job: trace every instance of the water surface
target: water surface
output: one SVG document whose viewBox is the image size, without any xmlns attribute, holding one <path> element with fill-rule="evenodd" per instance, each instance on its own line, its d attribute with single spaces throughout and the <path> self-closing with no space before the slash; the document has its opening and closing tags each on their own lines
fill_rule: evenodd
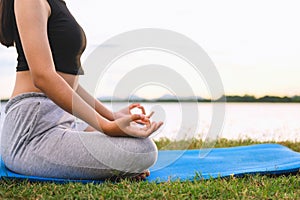
<svg viewBox="0 0 300 200">
<path fill-rule="evenodd" d="M 294 141 L 300 141 L 300 104 L 294 103 L 226 103 L 226 116 L 222 132 L 219 133 L 219 137 L 230 139 L 250 139 L 262 141 L 283 141 L 287 140 Z M 154 108 L 154 110 L 158 108 L 165 114 L 165 124 L 159 131 L 152 136 L 155 140 L 164 137 L 171 139 L 182 139 L 178 137 L 180 136 L 179 130 L 182 125 L 181 110 L 180 104 L 176 103 L 144 103 L 146 110 L 149 111 Z M 185 131 L 185 135 L 188 136 L 194 135 L 188 131 L 193 128 L 197 129 L 196 136 L 201 137 L 207 134 L 211 124 L 212 111 L 212 107 L 210 103 L 198 103 L 199 116 L 198 119 L 189 119 L 187 124 L 183 127 Z M 0 127 L 2 127 L 3 119 L 3 113 L 2 111 Z M 107 107 L 111 108 L 113 105 L 105 103 Z M 3 102 L 1 105 L 3 111 L 4 104 Z M 192 103 L 183 103 L 186 104 L 194 104 Z M 155 118 L 159 117 L 160 113 Z"/>
</svg>

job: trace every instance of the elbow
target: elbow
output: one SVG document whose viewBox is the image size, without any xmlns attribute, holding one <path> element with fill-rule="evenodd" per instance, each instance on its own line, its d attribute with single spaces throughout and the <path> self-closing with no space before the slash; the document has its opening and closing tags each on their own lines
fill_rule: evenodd
<svg viewBox="0 0 300 200">
<path fill-rule="evenodd" d="M 41 92 L 46 93 L 47 89 L 46 84 L 45 85 L 46 81 L 45 80 L 38 78 L 39 79 L 34 79 L 33 83 L 35 87 L 41 91 Z"/>
<path fill-rule="evenodd" d="M 52 85 L 50 84 L 51 74 L 41 73 L 43 74 L 33 74 L 32 77 L 32 81 L 35 87 L 41 90 L 42 91 L 44 91 L 48 85 Z"/>
<path fill-rule="evenodd" d="M 46 83 L 45 77 L 41 75 L 33 74 L 32 75 L 32 79 L 33 85 L 37 88 L 42 90 L 42 88 L 44 84 L 45 81 Z"/>
<path fill-rule="evenodd" d="M 43 83 L 46 81 L 39 77 L 34 77 L 33 79 L 33 83 L 35 87 L 41 90 L 43 90 Z"/>
</svg>

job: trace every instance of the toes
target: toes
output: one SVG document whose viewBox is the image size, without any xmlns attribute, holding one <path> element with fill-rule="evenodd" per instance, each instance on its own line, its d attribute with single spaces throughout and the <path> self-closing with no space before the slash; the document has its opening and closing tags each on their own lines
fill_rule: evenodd
<svg viewBox="0 0 300 200">
<path fill-rule="evenodd" d="M 147 170 L 145 172 L 146 177 L 150 176 L 150 172 L 151 171 Z"/>
<path fill-rule="evenodd" d="M 149 175 L 150 177 L 150 171 L 149 170 L 145 170 L 144 172 L 140 174 L 133 178 L 137 181 L 145 180 Z"/>
<path fill-rule="evenodd" d="M 140 175 L 140 180 L 145 180 L 146 178 L 146 173 L 145 175 L 144 173 Z"/>
</svg>

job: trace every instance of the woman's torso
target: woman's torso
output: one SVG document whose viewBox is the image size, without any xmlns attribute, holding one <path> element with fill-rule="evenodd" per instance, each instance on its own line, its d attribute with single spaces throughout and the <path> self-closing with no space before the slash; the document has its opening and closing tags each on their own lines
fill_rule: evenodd
<svg viewBox="0 0 300 200">
<path fill-rule="evenodd" d="M 73 89 L 77 88 L 78 75 L 82 75 L 84 73 L 81 67 L 80 57 L 84 50 L 86 45 L 86 39 L 83 30 L 69 11 L 64 1 L 60 0 L 46 0 L 50 14 L 48 20 L 48 37 L 51 48 L 53 60 L 57 72 Z M 16 43 L 18 55 L 18 62 L 15 85 L 13 92 L 11 97 L 28 92 L 43 92 L 34 85 L 25 56 L 18 32 L 17 27 L 16 28 Z"/>
<path fill-rule="evenodd" d="M 11 97 L 12 98 L 20 94 L 30 92 L 38 92 L 42 93 L 42 91 L 36 87 L 34 86 L 30 72 L 31 71 L 21 71 L 16 73 L 15 87 L 14 88 Z M 57 72 L 75 91 L 78 85 L 78 75 L 66 74 L 67 73 Z"/>
</svg>

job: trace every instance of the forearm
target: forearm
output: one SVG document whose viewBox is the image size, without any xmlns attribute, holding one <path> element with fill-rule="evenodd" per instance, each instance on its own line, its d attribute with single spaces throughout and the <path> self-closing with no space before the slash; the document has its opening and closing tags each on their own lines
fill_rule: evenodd
<svg viewBox="0 0 300 200">
<path fill-rule="evenodd" d="M 79 96 L 88 104 L 96 110 L 97 112 L 98 113 L 107 119 L 113 122 L 114 118 L 112 111 L 111 111 L 103 105 L 100 101 L 96 99 L 92 96 L 80 85 L 79 84 L 76 91 Z"/>
</svg>

